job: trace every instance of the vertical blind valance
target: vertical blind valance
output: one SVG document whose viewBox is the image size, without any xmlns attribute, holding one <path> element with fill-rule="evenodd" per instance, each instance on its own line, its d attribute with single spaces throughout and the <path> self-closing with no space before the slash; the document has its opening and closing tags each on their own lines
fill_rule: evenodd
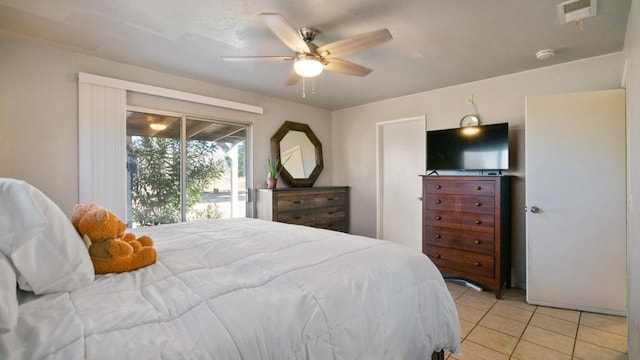
<svg viewBox="0 0 640 360">
<path fill-rule="evenodd" d="M 85 83 L 79 83 L 79 203 L 85 203 L 96 202 L 114 212 L 122 219 L 126 218 L 126 160 L 126 90 Z"/>
</svg>

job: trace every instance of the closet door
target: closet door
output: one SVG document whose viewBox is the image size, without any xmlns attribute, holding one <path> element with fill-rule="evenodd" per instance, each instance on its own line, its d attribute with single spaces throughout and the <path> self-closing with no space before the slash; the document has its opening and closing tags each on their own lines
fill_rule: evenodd
<svg viewBox="0 0 640 360">
<path fill-rule="evenodd" d="M 626 313 L 626 246 L 625 173 L 625 90 L 613 90 L 596 92 L 535 96 L 526 98 L 526 190 L 527 294 L 528 302 L 534 304 L 621 315 Z"/>
<path fill-rule="evenodd" d="M 419 175 L 425 173 L 426 116 L 416 117 L 382 122 L 377 124 L 377 204 L 377 237 L 407 246 L 418 252 L 422 252 L 422 204 L 419 199 L 422 192 L 422 181 Z"/>
</svg>

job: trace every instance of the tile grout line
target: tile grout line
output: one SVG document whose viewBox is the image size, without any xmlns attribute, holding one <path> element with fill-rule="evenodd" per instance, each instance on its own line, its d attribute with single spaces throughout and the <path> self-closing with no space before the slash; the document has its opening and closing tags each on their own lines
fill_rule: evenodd
<svg viewBox="0 0 640 360">
<path fill-rule="evenodd" d="M 489 312 L 495 305 L 499 301 L 496 301 L 488 310 L 484 312 L 484 313 L 477 322 L 474 322 L 474 325 L 465 336 L 464 338 L 461 338 L 460 343 L 462 344 L 463 341 L 469 341 L 473 343 L 486 348 L 493 351 L 500 352 L 494 349 L 493 349 L 481 344 L 479 344 L 467 339 L 470 334 L 478 327 L 480 322 Z M 456 300 L 460 298 L 467 293 L 471 289 L 466 289 L 462 294 L 455 299 Z M 471 305 L 470 307 L 476 310 L 481 310 L 479 309 L 473 308 Z M 452 356 L 454 355 L 450 355 L 450 357 Z"/>
<path fill-rule="evenodd" d="M 535 307 L 531 315 L 526 323 L 522 322 L 525 326 L 523 331 L 518 338 L 518 340 L 514 348 L 509 356 L 509 359 L 512 359 L 516 349 L 518 345 L 521 341 L 525 331 L 531 326 L 538 327 L 532 324 L 531 323 L 533 317 L 540 307 L 541 306 L 535 305 L 531 305 Z M 534 343 L 538 346 L 557 352 L 559 351 L 550 347 Z M 520 310 L 523 310 L 517 306 L 513 306 L 507 303 L 503 305 Z M 497 316 L 507 319 L 520 322 L 514 319 L 495 314 Z M 500 300 L 499 300 L 485 313 L 485 317 L 489 312 Z M 563 335 L 563 334 L 547 329 L 541 328 L 541 329 L 556 333 L 556 334 Z M 472 330 L 475 328 L 484 317 L 483 316 Z M 494 330 L 506 335 L 511 335 L 500 331 Z M 495 349 L 484 346 L 485 347 L 495 351 Z M 549 316 L 557 319 L 561 319 L 560 318 Z M 571 356 L 573 359 L 573 350 Z M 575 339 L 574 341 L 574 348 L 575 346 Z M 576 337 L 577 335 L 577 329 L 576 331 Z M 545 314 L 540 313 L 544 316 Z"/>
<path fill-rule="evenodd" d="M 602 328 L 591 326 L 579 323 L 579 326 L 582 326 L 587 328 L 596 330 L 607 333 L 608 334 L 624 337 L 627 337 L 619 334 L 614 332 L 608 331 Z M 582 315 L 582 310 L 581 313 Z"/>
<path fill-rule="evenodd" d="M 574 323 L 574 322 L 561 317 L 539 312 L 539 308 L 545 308 L 534 304 L 534 308 L 526 323 L 522 322 L 525 326 L 508 358 L 515 360 L 514 353 L 518 346 L 523 340 L 524 334 L 529 327 L 533 326 L 547 331 L 566 336 L 565 334 L 549 329 L 544 328 L 531 324 L 533 317 L 536 313 L 558 320 L 562 320 Z M 480 326 L 480 322 L 484 319 L 499 302 L 503 301 L 502 304 L 511 308 L 523 310 L 521 307 L 513 305 L 503 299 L 495 301 L 486 311 L 482 310 L 483 314 L 477 322 L 474 322 L 471 328 L 464 338 L 461 338 L 461 342 L 466 341 L 493 351 L 503 354 L 503 353 L 494 348 L 469 340 L 469 335 Z M 578 311 L 577 329 L 573 337 L 573 344 L 571 354 L 563 354 L 569 355 L 572 360 L 578 360 L 575 356 L 576 346 L 577 348 L 578 333 L 580 326 L 584 326 L 588 328 L 604 332 L 611 335 L 622 336 L 617 333 L 582 324 L 584 311 Z M 588 342 L 590 344 L 598 346 L 615 352 L 620 353 L 618 350 L 605 346 L 598 345 L 594 343 Z M 455 300 L 459 299 L 469 292 L 469 289 L 465 289 Z M 555 352 L 559 350 L 535 343 L 532 343 Z M 519 321 L 497 314 L 493 315 L 515 321 Z M 499 333 L 511 336 L 513 335 L 497 330 L 493 330 Z M 449 354 L 448 359 L 454 359 L 454 354 Z M 472 306 L 470 307 L 477 310 L 481 310 Z"/>
<path fill-rule="evenodd" d="M 461 343 L 464 341 L 469 341 L 477 345 L 499 353 L 504 354 L 491 347 L 468 340 L 468 336 L 480 325 L 480 323 L 490 312 L 502 299 L 497 299 L 486 311 L 482 309 L 483 314 L 477 322 L 474 322 L 473 326 L 465 337 L 461 339 Z M 505 354 L 511 359 L 520 340 L 524 332 L 524 329 L 522 333 L 518 338 L 516 345 L 509 355 Z M 517 321 L 500 315 L 495 314 L 493 315 L 512 320 Z M 502 334 L 509 335 L 503 332 L 497 330 L 493 330 Z M 518 308 L 505 303 L 505 306 L 513 307 L 514 308 Z M 462 297 L 468 290 L 461 294 L 458 298 Z M 525 329 L 529 325 L 528 321 L 525 325 Z M 527 320 L 530 321 L 531 317 Z M 473 308 L 479 310 L 481 309 Z"/>
<path fill-rule="evenodd" d="M 576 330 L 576 333 L 574 338 L 574 342 L 572 350 L 571 358 L 574 359 L 575 357 L 575 350 L 577 345 L 578 335 L 580 328 L 580 324 L 582 320 L 582 318 L 583 312 L 581 311 L 580 310 L 578 318 L 578 322 Z"/>
<path fill-rule="evenodd" d="M 524 329 L 518 338 L 518 340 L 516 343 L 516 344 L 509 357 L 509 359 L 512 359 L 517 348 L 521 341 L 524 334 L 529 326 L 532 319 L 534 315 L 538 309 L 538 306 L 535 306 L 535 308 L 528 320 L 526 324 Z"/>
<path fill-rule="evenodd" d="M 468 339 L 467 338 L 476 327 L 479 324 L 476 322 L 469 332 L 465 335 L 464 339 L 461 339 L 461 344 L 464 340 Z M 458 298 L 459 299 L 467 293 L 470 289 L 467 288 Z"/>
<path fill-rule="evenodd" d="M 480 323 L 489 313 L 501 299 L 496 299 L 496 301 L 492 304 L 490 308 L 484 312 L 483 316 L 476 322 L 469 332 L 464 338 L 461 342 L 461 344 L 464 340 L 469 341 L 475 344 L 496 352 L 501 354 L 505 354 L 496 349 L 486 346 L 482 344 L 479 344 L 470 340 L 467 340 L 468 336 L 473 332 L 473 330 L 480 326 Z M 512 350 L 510 355 L 506 355 L 511 359 L 513 353 L 515 350 L 515 346 L 513 351 Z M 493 330 L 502 334 L 509 335 L 497 330 Z M 466 293 L 465 291 L 460 297 Z M 503 317 L 499 315 L 495 315 L 495 316 Z M 519 343 L 519 339 L 516 345 Z M 478 310 L 480 309 L 475 309 Z M 527 325 L 528 327 L 528 322 Z"/>
<path fill-rule="evenodd" d="M 456 312 L 458 304 L 455 301 L 457 300 L 465 294 L 469 289 L 465 289 L 460 295 L 453 299 L 456 306 Z M 451 352 L 447 358 L 447 360 L 451 359 L 455 355 L 452 353 Z M 461 336 L 460 343 L 461 345 L 462 343 L 468 334 L 463 338 Z M 469 330 L 469 333 L 476 327 L 474 326 L 470 332 Z M 451 292 L 450 288 L 449 291 L 450 292 Z M 461 351 L 462 353 L 462 349 L 460 349 Z"/>
</svg>

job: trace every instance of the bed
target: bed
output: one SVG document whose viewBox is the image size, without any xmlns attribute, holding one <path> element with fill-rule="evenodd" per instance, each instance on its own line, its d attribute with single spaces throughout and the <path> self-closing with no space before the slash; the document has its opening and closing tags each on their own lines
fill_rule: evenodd
<svg viewBox="0 0 640 360">
<path fill-rule="evenodd" d="M 36 189 L 21 181 L 0 179 L 0 319 L 0 359 L 129 359 L 430 359 L 442 350 L 459 353 L 459 324 L 455 305 L 439 272 L 426 256 L 390 242 L 325 230 L 253 219 L 211 220 L 136 229 L 135 233 L 149 235 L 154 239 L 158 263 L 132 272 L 94 276 L 90 261 L 81 240 L 60 209 Z"/>
</svg>

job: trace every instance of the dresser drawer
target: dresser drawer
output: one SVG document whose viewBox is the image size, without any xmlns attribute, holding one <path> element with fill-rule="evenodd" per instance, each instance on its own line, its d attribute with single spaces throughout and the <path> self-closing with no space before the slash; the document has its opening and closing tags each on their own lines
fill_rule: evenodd
<svg viewBox="0 0 640 360">
<path fill-rule="evenodd" d="M 315 199 L 315 206 L 318 207 L 334 206 L 339 205 L 344 205 L 346 202 L 346 192 L 330 192 L 326 193 L 316 194 Z"/>
<path fill-rule="evenodd" d="M 493 214 L 495 210 L 495 199 L 491 196 L 469 195 L 436 194 L 435 194 L 429 192 L 424 199 L 427 209 L 476 213 Z"/>
<path fill-rule="evenodd" d="M 277 195 L 277 207 L 278 211 L 285 211 L 301 209 L 311 209 L 315 207 L 315 196 L 312 194 L 303 194 L 305 195 L 297 194 L 292 195 Z"/>
<path fill-rule="evenodd" d="M 472 231 L 485 232 L 493 234 L 495 229 L 494 227 L 495 223 L 494 215 L 490 214 L 480 214 L 432 210 L 427 209 L 424 213 L 425 218 L 424 219 L 425 225 L 435 226 L 468 231 Z"/>
<path fill-rule="evenodd" d="M 314 223 L 314 209 L 308 210 L 288 211 L 280 212 L 278 215 L 278 221 L 292 224 L 305 225 L 310 225 Z"/>
<path fill-rule="evenodd" d="M 347 232 L 348 227 L 347 226 L 345 219 L 329 219 L 328 221 L 318 222 L 314 225 L 311 226 L 326 229 L 343 232 Z"/>
<path fill-rule="evenodd" d="M 430 245 L 475 252 L 493 256 L 494 252 L 494 234 L 489 232 L 474 232 L 431 226 L 425 226 L 425 231 L 423 235 L 424 242 L 423 246 Z"/>
<path fill-rule="evenodd" d="M 494 277 L 494 262 L 492 256 L 485 255 L 463 251 L 432 246 L 427 246 L 423 251 L 443 273 L 447 273 L 448 270 L 457 273 L 465 273 L 490 278 Z"/>
<path fill-rule="evenodd" d="M 495 185 L 493 181 L 485 181 L 481 180 L 473 181 L 462 181 L 440 180 L 434 177 L 435 178 L 428 178 L 425 185 L 425 189 L 426 193 L 441 194 L 455 194 L 478 195 L 482 195 L 493 196 L 495 191 Z"/>
<path fill-rule="evenodd" d="M 504 287 L 510 285 L 510 220 L 511 216 L 510 199 L 511 177 L 507 175 L 449 176 L 432 176 L 424 175 L 423 179 L 422 194 L 422 217 L 423 221 L 422 236 L 423 253 L 429 256 L 441 272 L 457 278 L 474 281 L 494 290 L 496 298 L 500 298 Z"/>
<path fill-rule="evenodd" d="M 321 222 L 332 219 L 344 219 L 346 210 L 344 206 L 335 206 L 331 207 L 318 208 L 314 210 L 314 221 Z"/>
<path fill-rule="evenodd" d="M 335 230 L 349 233 L 349 187 L 330 187 L 287 188 L 279 189 L 256 189 L 256 209 L 257 217 L 261 219 Z"/>
</svg>

